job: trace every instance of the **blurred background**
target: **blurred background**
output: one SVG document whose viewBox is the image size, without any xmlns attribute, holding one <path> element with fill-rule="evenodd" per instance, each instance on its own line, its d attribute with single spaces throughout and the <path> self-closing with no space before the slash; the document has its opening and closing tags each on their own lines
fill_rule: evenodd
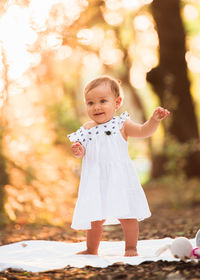
<svg viewBox="0 0 200 280">
<path fill-rule="evenodd" d="M 10 222 L 25 223 L 49 223 L 55 225 L 62 225 L 71 221 L 78 190 L 81 160 L 73 158 L 70 149 L 71 145 L 66 136 L 77 129 L 88 119 L 83 100 L 83 89 L 85 84 L 98 75 L 107 74 L 120 80 L 124 91 L 124 103 L 119 112 L 128 111 L 134 122 L 143 123 L 148 119 L 156 106 L 163 106 L 171 112 L 170 117 L 162 123 L 154 135 L 147 139 L 129 139 L 129 153 L 136 167 L 145 191 L 153 187 L 157 190 L 163 189 L 167 192 L 172 207 L 182 207 L 200 202 L 200 143 L 199 139 L 200 113 L 200 2 L 193 0 L 52 0 L 45 1 L 37 0 L 1 0 L 0 5 L 0 170 L 0 220 L 1 226 Z M 160 201 L 159 190 L 153 198 Z"/>
</svg>

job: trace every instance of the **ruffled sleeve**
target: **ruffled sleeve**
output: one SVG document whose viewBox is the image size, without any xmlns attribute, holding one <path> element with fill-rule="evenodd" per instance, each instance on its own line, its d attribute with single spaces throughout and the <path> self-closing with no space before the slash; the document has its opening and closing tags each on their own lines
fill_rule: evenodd
<svg viewBox="0 0 200 280">
<path fill-rule="evenodd" d="M 81 126 L 78 130 L 73 133 L 67 135 L 67 136 L 71 142 L 79 142 L 85 147 L 86 147 L 86 143 L 87 141 L 85 132 L 83 128 Z"/>
<path fill-rule="evenodd" d="M 128 119 L 130 119 L 130 117 L 127 111 L 125 111 L 125 112 L 121 114 L 118 118 L 119 118 L 118 121 L 118 125 L 120 130 L 123 126 L 124 122 Z"/>
</svg>

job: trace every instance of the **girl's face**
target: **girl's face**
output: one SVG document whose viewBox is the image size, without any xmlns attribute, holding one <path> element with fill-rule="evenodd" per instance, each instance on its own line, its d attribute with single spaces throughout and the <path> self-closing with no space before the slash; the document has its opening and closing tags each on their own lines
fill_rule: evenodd
<svg viewBox="0 0 200 280">
<path fill-rule="evenodd" d="M 104 123 L 110 120 L 111 120 L 115 113 L 115 112 L 119 107 L 122 100 L 122 98 L 120 97 L 116 97 L 112 91 L 111 90 L 110 86 L 106 84 L 102 84 L 94 88 L 85 94 L 85 98 L 87 109 L 88 116 L 94 121 L 98 124 Z"/>
</svg>

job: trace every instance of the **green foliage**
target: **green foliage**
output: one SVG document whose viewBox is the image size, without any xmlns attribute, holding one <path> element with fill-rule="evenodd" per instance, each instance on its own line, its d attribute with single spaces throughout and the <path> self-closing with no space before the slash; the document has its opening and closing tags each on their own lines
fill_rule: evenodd
<svg viewBox="0 0 200 280">
<path fill-rule="evenodd" d="M 27 166 L 25 172 L 26 183 L 29 185 L 33 180 L 37 179 L 35 173 L 35 169 L 31 166 Z"/>
<path fill-rule="evenodd" d="M 186 20 L 183 16 L 183 21 L 185 28 L 187 34 L 191 36 L 194 36 L 200 33 L 200 23 L 199 25 L 200 19 L 200 4 L 195 2 L 191 4 L 197 9 L 198 13 L 198 17 L 194 20 Z M 186 3 L 187 5 L 187 2 Z M 184 4 L 183 5 L 184 7 Z"/>
<path fill-rule="evenodd" d="M 4 128 L 1 124 L 0 127 L 0 154 L 2 154 L 2 137 L 4 129 Z"/>
<path fill-rule="evenodd" d="M 64 143 L 66 143 L 66 136 L 67 134 L 72 132 L 79 128 L 81 124 L 74 112 L 72 107 L 70 107 L 69 101 L 66 97 L 66 99 L 60 102 L 56 103 L 48 108 L 49 114 L 54 127 L 54 130 L 56 134 L 56 139 L 55 144 Z"/>
<path fill-rule="evenodd" d="M 119 38 L 124 48 L 128 48 L 130 44 L 133 40 L 134 34 L 133 29 L 129 27 L 133 24 L 132 23 L 133 18 L 131 14 L 130 14 L 126 16 L 124 20 L 123 25 L 121 25 L 120 29 Z"/>
<path fill-rule="evenodd" d="M 167 189 L 168 197 L 169 202 L 171 203 L 173 208 L 178 208 L 186 206 L 189 206 L 193 204 L 200 203 L 200 178 L 192 178 L 188 179 L 185 173 L 185 167 L 187 163 L 187 159 L 190 154 L 200 150 L 198 141 L 194 139 L 187 142 L 183 143 L 178 142 L 175 138 L 168 136 L 166 140 L 167 144 L 163 150 L 166 157 L 166 163 L 165 165 L 166 175 L 161 177 L 154 181 L 163 187 Z"/>
<path fill-rule="evenodd" d="M 5 196 L 4 185 L 8 184 L 8 179 L 9 181 L 8 175 L 6 171 L 5 159 L 2 153 L 2 142 L 3 128 L 4 127 L 0 126 L 0 175 L 1 173 L 0 180 L 0 227 L 5 225 L 7 223 L 8 219 L 8 218 L 5 212 L 4 205 Z"/>
<path fill-rule="evenodd" d="M 187 142 L 183 143 L 178 142 L 174 137 L 170 136 L 166 136 L 166 144 L 164 148 L 164 155 L 166 156 L 167 160 L 166 164 L 165 165 L 165 169 L 167 174 L 178 176 L 184 176 L 184 168 L 186 165 L 188 156 L 196 151 L 200 151 L 200 147 L 198 142 L 195 138 Z"/>
<path fill-rule="evenodd" d="M 198 178 L 194 178 L 188 179 L 186 176 L 182 175 L 167 175 L 169 176 L 164 176 L 156 181 L 160 184 L 161 186 L 167 190 L 168 196 L 167 200 L 171 205 L 172 207 L 176 209 L 200 203 L 200 181 Z"/>
</svg>

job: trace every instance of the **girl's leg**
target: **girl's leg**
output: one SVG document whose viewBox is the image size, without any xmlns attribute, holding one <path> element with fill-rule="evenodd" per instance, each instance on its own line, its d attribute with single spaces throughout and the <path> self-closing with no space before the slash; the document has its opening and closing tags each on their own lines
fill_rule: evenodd
<svg viewBox="0 0 200 280">
<path fill-rule="evenodd" d="M 139 227 L 137 219 L 119 219 L 120 222 L 123 230 L 125 241 L 125 252 L 124 256 L 136 256 L 138 255 L 137 250 L 137 244 L 139 232 Z"/>
<path fill-rule="evenodd" d="M 105 221 L 106 220 L 101 220 L 99 221 L 95 221 L 91 222 L 91 229 L 89 230 L 87 230 L 87 249 L 83 251 L 76 253 L 79 254 L 90 254 L 97 255 L 98 253 L 98 249 L 100 242 L 102 234 L 102 226 Z"/>
</svg>

